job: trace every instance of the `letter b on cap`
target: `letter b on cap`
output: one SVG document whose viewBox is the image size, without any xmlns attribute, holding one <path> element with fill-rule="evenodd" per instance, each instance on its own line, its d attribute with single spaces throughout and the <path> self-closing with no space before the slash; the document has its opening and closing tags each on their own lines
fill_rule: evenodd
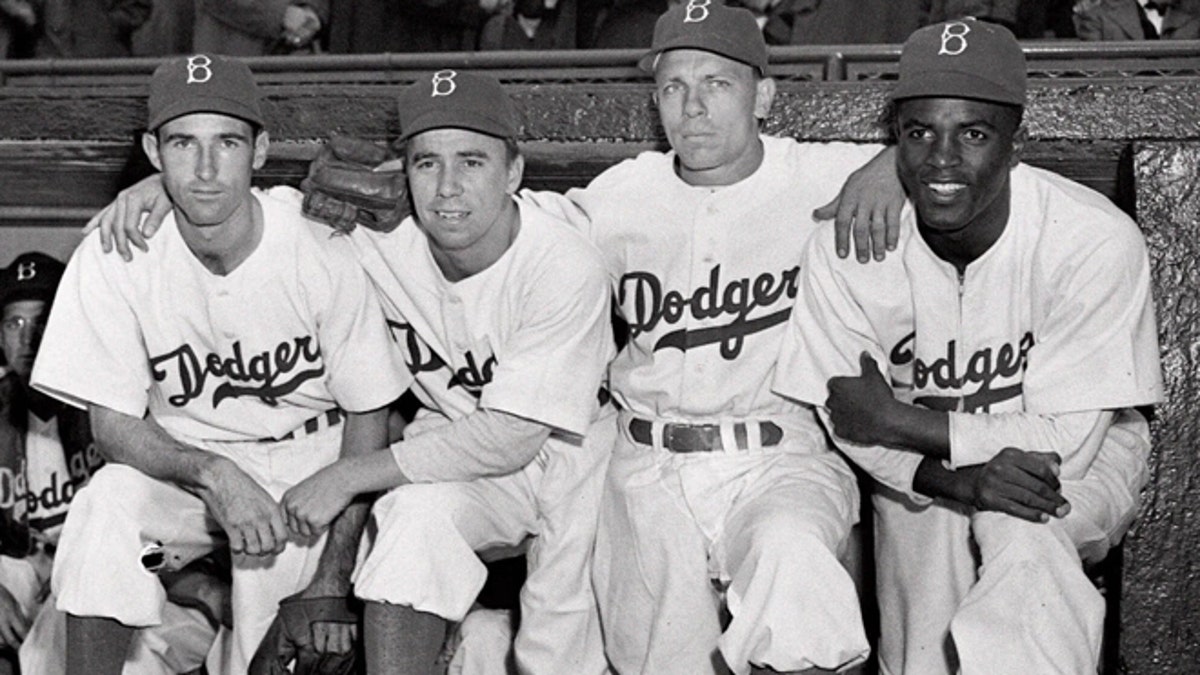
<svg viewBox="0 0 1200 675">
<path fill-rule="evenodd" d="M 695 22 L 701 22 L 705 20 L 709 17 L 709 7 L 712 0 L 689 0 L 687 5 L 684 19 L 684 23 Z"/>
<path fill-rule="evenodd" d="M 188 75 L 187 84 L 198 83 L 205 83 L 211 80 L 213 74 L 211 69 L 212 61 L 210 58 L 204 55 L 195 55 L 187 58 L 187 65 Z"/>
<path fill-rule="evenodd" d="M 972 29 L 965 23 L 955 22 L 946 25 L 943 30 L 941 38 L 941 45 L 937 55 L 947 55 L 956 56 L 962 54 L 968 47 L 966 36 Z"/>
<path fill-rule="evenodd" d="M 17 274 L 17 282 L 33 279 L 37 274 L 35 261 L 24 261 L 18 265 Z"/>
<path fill-rule="evenodd" d="M 443 70 L 435 73 L 432 78 L 432 88 L 431 97 L 445 96 L 449 96 L 455 91 L 457 86 L 455 80 L 457 73 L 452 70 Z"/>
</svg>

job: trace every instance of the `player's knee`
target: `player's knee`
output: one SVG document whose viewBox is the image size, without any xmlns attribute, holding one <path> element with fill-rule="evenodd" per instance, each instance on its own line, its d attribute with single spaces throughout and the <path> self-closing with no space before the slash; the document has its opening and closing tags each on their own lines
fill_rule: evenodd
<svg viewBox="0 0 1200 675">
<path fill-rule="evenodd" d="M 411 484 L 390 491 L 376 502 L 373 508 L 373 515 L 381 529 L 385 529 L 395 521 L 402 520 L 408 528 L 419 523 L 431 528 L 441 528 L 452 522 L 465 503 L 454 489 L 448 489 L 450 484 Z"/>
</svg>

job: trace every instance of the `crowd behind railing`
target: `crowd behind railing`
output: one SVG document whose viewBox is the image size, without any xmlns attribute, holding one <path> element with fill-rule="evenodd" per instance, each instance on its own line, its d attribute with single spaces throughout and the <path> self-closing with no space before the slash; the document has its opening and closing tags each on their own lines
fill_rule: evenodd
<svg viewBox="0 0 1200 675">
<path fill-rule="evenodd" d="M 459 51 L 637 48 L 649 46 L 655 21 L 673 0 L 0 0 L 0 58 L 91 58 L 165 55 L 200 52 L 247 56 L 313 54 L 354 54 Z M 729 0 L 754 11 L 769 45 L 900 43 L 916 28 L 948 19 L 972 16 L 1008 26 L 1020 39 L 1101 40 L 1200 39 L 1200 0 Z M 720 0 L 687 0 L 704 3 Z"/>
</svg>

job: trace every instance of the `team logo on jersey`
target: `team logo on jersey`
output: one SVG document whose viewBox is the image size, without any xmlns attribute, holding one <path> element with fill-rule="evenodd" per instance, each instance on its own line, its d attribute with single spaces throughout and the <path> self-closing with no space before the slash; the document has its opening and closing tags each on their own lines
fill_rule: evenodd
<svg viewBox="0 0 1200 675">
<path fill-rule="evenodd" d="M 303 336 L 280 342 L 273 350 L 265 350 L 246 359 L 240 340 L 232 345 L 232 356 L 224 357 L 218 354 L 197 355 L 191 345 L 185 344 L 169 352 L 150 359 L 152 373 L 156 381 L 163 382 L 171 373 L 166 369 L 171 365 L 183 391 L 166 397 L 169 404 L 182 407 L 203 395 L 211 377 L 223 379 L 212 390 L 211 404 L 214 409 L 227 398 L 254 397 L 271 406 L 277 405 L 278 399 L 294 391 L 308 380 L 322 377 L 325 373 L 320 349 L 311 336 Z"/>
<path fill-rule="evenodd" d="M 472 352 L 468 351 L 463 355 L 467 365 L 461 368 L 454 369 L 421 338 L 411 324 L 385 319 L 394 340 L 402 346 L 406 363 L 411 373 L 418 376 L 422 373 L 432 373 L 445 369 L 450 373 L 446 386 L 447 391 L 459 387 L 476 399 L 480 398 L 484 387 L 491 382 L 497 361 L 493 354 L 480 362 Z"/>
<path fill-rule="evenodd" d="M 1032 332 L 1027 332 L 1017 341 L 978 350 L 965 360 L 965 368 L 960 369 L 955 340 L 947 341 L 945 355 L 929 361 L 915 355 L 914 346 L 916 335 L 914 331 L 897 343 L 888 356 L 891 364 L 899 367 L 912 366 L 912 383 L 899 385 L 917 392 L 914 403 L 933 410 L 988 413 L 993 405 L 1019 397 L 1024 393 L 1022 381 L 1003 385 L 1024 372 L 1027 366 L 1029 353 L 1035 343 Z M 973 385 L 978 385 L 973 393 L 957 396 L 921 395 L 921 392 L 943 390 L 949 391 L 965 389 Z"/>
<path fill-rule="evenodd" d="M 732 317 L 727 324 L 690 330 L 679 329 L 663 333 L 654 344 L 653 351 L 672 348 L 684 351 L 712 344 L 719 344 L 721 357 L 731 361 L 740 355 L 746 337 L 786 322 L 798 289 L 799 265 L 777 274 L 766 272 L 752 279 L 748 277 L 734 280 L 722 285 L 720 277 L 720 264 L 711 268 L 708 284 L 694 290 L 687 296 L 676 290 L 664 290 L 661 280 L 652 272 L 629 272 L 620 279 L 618 300 L 630 329 L 630 338 L 634 339 L 663 325 L 672 326 L 683 320 L 688 313 L 695 321 Z M 750 319 L 750 315 L 759 309 L 776 305 L 785 299 L 784 308 Z"/>
</svg>

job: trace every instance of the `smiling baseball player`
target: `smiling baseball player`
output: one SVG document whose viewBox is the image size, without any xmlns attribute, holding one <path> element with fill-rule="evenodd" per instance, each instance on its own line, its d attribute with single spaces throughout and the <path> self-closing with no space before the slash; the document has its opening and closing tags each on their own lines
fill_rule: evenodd
<svg viewBox="0 0 1200 675">
<path fill-rule="evenodd" d="M 328 230 L 301 217 L 299 192 L 285 188 L 264 193 L 250 188 L 251 172 L 265 162 L 268 148 L 257 88 L 245 64 L 218 56 L 198 55 L 164 62 L 150 80 L 149 127 L 142 146 L 162 175 L 175 208 L 148 254 L 128 264 L 103 255 L 98 235 L 85 239 L 67 267 L 32 376 L 33 386 L 89 411 L 99 450 L 109 462 L 77 496 L 66 522 L 52 580 L 60 609 L 68 613 L 68 671 L 71 675 L 118 673 L 132 630 L 160 623 L 164 594 L 155 572 L 179 567 L 227 541 L 233 553 L 233 637 L 227 672 L 242 674 L 286 595 L 345 602 L 365 508 L 347 512 L 329 537 L 306 537 L 288 530 L 277 500 L 292 486 L 345 453 L 386 446 L 386 407 L 412 380 L 390 338 L 370 284 L 346 241 L 329 241 Z M 339 643 L 317 645 L 323 651 L 349 653 L 345 629 L 326 633 L 319 625 L 313 632 Z"/>
<path fill-rule="evenodd" d="M 777 392 L 823 407 L 838 444 L 879 482 L 875 494 L 881 669 L 890 674 L 1095 673 L 1098 662 L 1105 603 L 1081 569 L 1081 561 L 1097 561 L 1119 540 L 1136 512 L 1138 492 L 1145 482 L 1149 427 L 1133 407 L 1158 402 L 1162 392 L 1147 253 L 1137 225 L 1101 195 L 1052 173 L 1018 163 L 1025 135 L 1021 120 L 1026 98 L 1025 58 L 1013 35 L 1003 28 L 968 19 L 917 30 L 904 46 L 896 90 L 897 168 L 910 198 L 896 252 L 870 270 L 838 261 L 822 235 L 815 236 L 802 263 L 800 299 L 789 323 L 776 376 Z"/>
</svg>

